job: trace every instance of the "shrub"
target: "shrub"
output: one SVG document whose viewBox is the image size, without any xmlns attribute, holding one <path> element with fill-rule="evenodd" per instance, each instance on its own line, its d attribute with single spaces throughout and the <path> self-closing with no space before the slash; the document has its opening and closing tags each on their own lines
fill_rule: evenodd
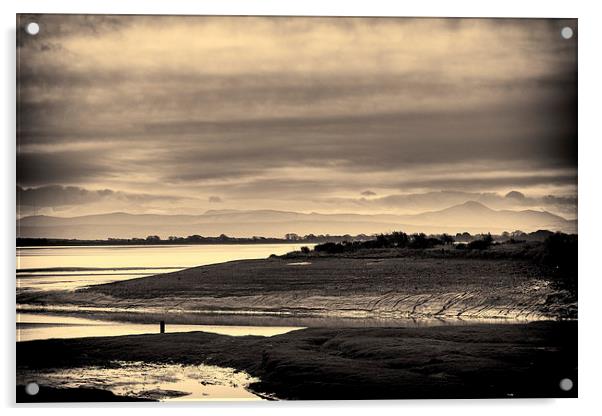
<svg viewBox="0 0 602 416">
<path fill-rule="evenodd" d="M 490 233 L 480 238 L 482 239 L 475 240 L 470 242 L 467 247 L 470 249 L 483 250 L 487 249 L 492 245 L 493 241 L 493 239 Z"/>
<path fill-rule="evenodd" d="M 383 234 L 377 235 L 374 239 L 365 241 L 344 241 L 340 243 L 329 242 L 317 245 L 313 248 L 316 252 L 335 253 L 351 252 L 361 249 L 402 248 L 408 247 L 411 248 L 420 249 L 431 248 L 437 245 L 443 244 L 443 241 L 437 238 L 427 236 L 423 233 L 417 234 L 410 236 L 403 232 L 394 232 L 390 234 Z"/>
<path fill-rule="evenodd" d="M 569 235 L 558 232 L 546 238 L 544 242 L 544 253 L 543 260 L 545 263 L 553 265 L 566 270 L 577 270 L 578 258 L 578 254 L 577 235 Z"/>
<path fill-rule="evenodd" d="M 346 250 L 345 249 L 343 245 L 331 242 L 326 242 L 328 243 L 319 244 L 314 247 L 314 251 L 318 252 L 333 253 L 341 253 Z"/>
<path fill-rule="evenodd" d="M 436 238 L 431 237 L 427 237 L 423 232 L 418 234 L 413 234 L 410 240 L 409 247 L 415 249 L 422 249 L 431 248 L 437 245 L 442 244 L 442 241 Z"/>
</svg>

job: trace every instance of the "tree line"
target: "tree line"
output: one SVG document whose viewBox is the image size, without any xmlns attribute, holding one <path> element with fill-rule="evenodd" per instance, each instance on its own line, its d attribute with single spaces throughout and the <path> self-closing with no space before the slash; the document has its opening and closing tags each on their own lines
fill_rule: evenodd
<svg viewBox="0 0 602 416">
<path fill-rule="evenodd" d="M 547 252 L 557 256 L 568 247 L 572 249 L 572 243 L 576 248 L 577 236 L 551 232 L 547 230 L 539 230 L 529 234 L 518 231 L 511 233 L 504 233 L 495 237 L 489 233 L 473 236 L 466 232 L 457 234 L 455 238 L 448 234 L 428 235 L 421 233 L 408 234 L 404 232 L 398 231 L 387 234 L 380 234 L 371 239 L 365 240 L 345 240 L 338 242 L 331 241 L 316 245 L 313 250 L 317 253 L 325 253 L 332 254 L 356 251 L 362 249 L 406 248 L 411 249 L 428 249 L 440 246 L 452 246 L 458 250 L 486 250 L 495 244 L 515 244 L 530 241 L 543 241 Z M 308 247 L 302 247 L 301 251 L 306 254 L 311 251 Z"/>
<path fill-rule="evenodd" d="M 17 237 L 16 242 L 17 247 L 42 246 L 127 245 L 158 245 L 181 244 L 263 244 L 302 243 L 323 245 L 328 243 L 339 244 L 345 248 L 328 245 L 317 250 L 340 252 L 348 249 L 400 247 L 417 248 L 429 248 L 439 245 L 455 244 L 459 248 L 487 248 L 493 241 L 502 242 L 543 241 L 555 233 L 545 230 L 539 230 L 528 234 L 518 230 L 511 232 L 505 232 L 500 235 L 460 233 L 453 236 L 447 234 L 429 235 L 422 233 L 417 233 L 409 235 L 403 232 L 394 232 L 386 234 L 365 235 L 367 234 L 350 235 L 308 234 L 303 236 L 293 233 L 286 233 L 283 238 L 258 236 L 248 237 L 231 237 L 224 234 L 217 236 L 211 236 L 191 235 L 186 237 L 174 236 L 163 238 L 157 235 L 150 235 L 144 238 L 72 239 L 50 238 L 29 238 Z"/>
</svg>

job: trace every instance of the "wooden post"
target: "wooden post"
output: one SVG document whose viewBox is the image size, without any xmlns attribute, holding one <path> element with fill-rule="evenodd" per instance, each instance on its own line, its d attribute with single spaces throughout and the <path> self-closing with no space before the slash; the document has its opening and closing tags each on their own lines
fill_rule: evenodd
<svg viewBox="0 0 602 416">
<path fill-rule="evenodd" d="M 160 321 L 160 333 L 165 333 L 165 321 Z"/>
</svg>

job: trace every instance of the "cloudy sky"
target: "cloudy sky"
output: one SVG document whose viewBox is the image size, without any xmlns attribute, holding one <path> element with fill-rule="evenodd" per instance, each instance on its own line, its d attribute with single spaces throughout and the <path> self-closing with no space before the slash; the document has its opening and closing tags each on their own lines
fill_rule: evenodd
<svg viewBox="0 0 602 416">
<path fill-rule="evenodd" d="M 560 29 L 570 25 L 577 33 L 576 20 L 413 19 L 105 16 L 21 16 L 18 40 L 18 128 L 17 170 L 18 216 L 34 213 L 66 216 L 117 211 L 137 213 L 201 213 L 210 209 L 279 209 L 309 212 L 380 212 L 401 213 L 437 209 L 470 199 L 479 200 L 493 208 L 542 209 L 576 218 L 577 153 L 576 96 L 576 38 L 562 39 Z M 37 36 L 27 35 L 21 28 L 34 19 L 42 28 Z"/>
</svg>

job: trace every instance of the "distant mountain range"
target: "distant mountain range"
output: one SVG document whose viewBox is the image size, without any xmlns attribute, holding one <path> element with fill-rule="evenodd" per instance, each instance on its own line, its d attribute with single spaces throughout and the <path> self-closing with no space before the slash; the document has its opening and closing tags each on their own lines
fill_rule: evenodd
<svg viewBox="0 0 602 416">
<path fill-rule="evenodd" d="M 488 232 L 495 233 L 518 230 L 529 232 L 541 229 L 577 233 L 577 220 L 568 220 L 545 211 L 525 210 L 521 211 L 503 210 L 493 210 L 478 202 L 469 201 L 442 210 L 410 215 L 399 215 L 379 214 L 374 215 L 302 213 L 270 210 L 212 210 L 200 215 L 169 215 L 112 213 L 74 217 L 30 216 L 17 220 L 17 237 L 33 237 L 93 239 L 145 237 L 149 235 L 158 235 L 163 238 L 170 236 L 186 236 L 195 234 L 210 236 L 224 234 L 234 237 L 249 237 L 253 236 L 280 237 L 287 233 L 295 233 L 301 235 L 318 234 L 344 235 L 369 234 L 401 230 L 406 232 L 447 233 L 467 232 L 474 233 Z"/>
</svg>

